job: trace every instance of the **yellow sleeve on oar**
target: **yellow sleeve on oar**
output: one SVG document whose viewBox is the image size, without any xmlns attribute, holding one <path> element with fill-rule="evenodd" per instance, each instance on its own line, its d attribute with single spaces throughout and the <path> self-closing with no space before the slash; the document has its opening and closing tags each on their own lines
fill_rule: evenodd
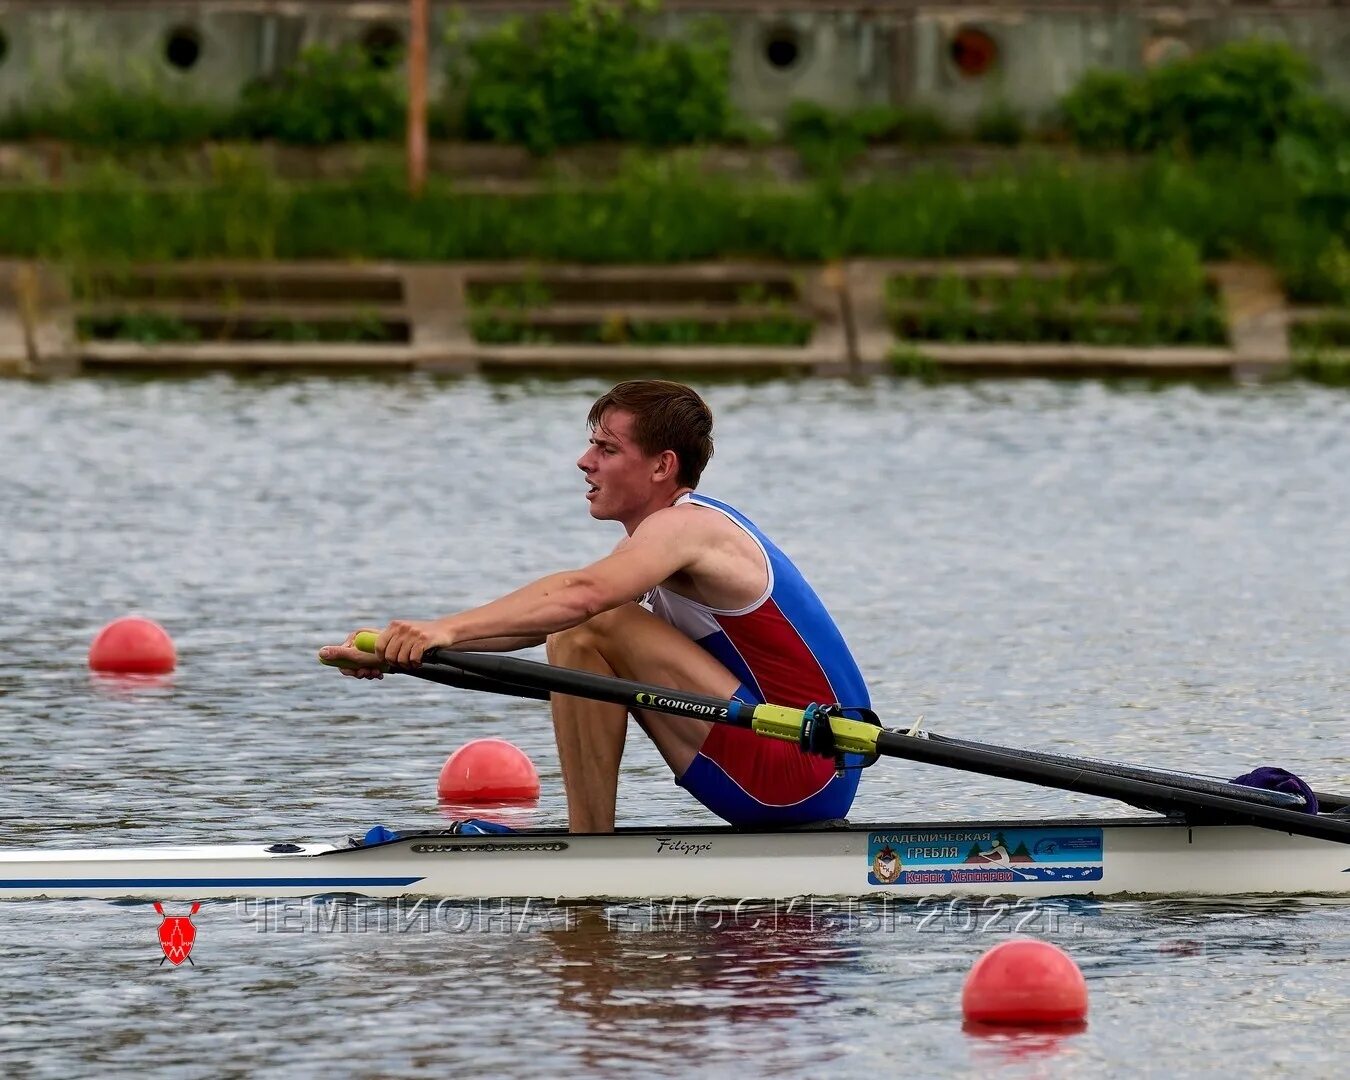
<svg viewBox="0 0 1350 1080">
<path fill-rule="evenodd" d="M 803 709 L 761 703 L 753 707 L 751 728 L 758 734 L 796 743 L 801 741 L 803 729 Z M 840 751 L 873 755 L 877 754 L 877 739 L 882 729 L 876 725 L 833 715 L 829 721 L 836 749 Z"/>
</svg>

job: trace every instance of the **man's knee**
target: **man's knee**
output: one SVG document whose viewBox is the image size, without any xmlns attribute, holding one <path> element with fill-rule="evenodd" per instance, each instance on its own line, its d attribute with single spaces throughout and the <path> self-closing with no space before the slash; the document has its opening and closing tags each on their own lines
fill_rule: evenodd
<svg viewBox="0 0 1350 1080">
<path fill-rule="evenodd" d="M 563 663 L 567 657 L 590 652 L 603 652 L 605 642 L 614 638 L 625 621 L 625 606 L 600 613 L 573 627 L 549 635 L 546 641 L 546 652 L 551 663 Z"/>
</svg>

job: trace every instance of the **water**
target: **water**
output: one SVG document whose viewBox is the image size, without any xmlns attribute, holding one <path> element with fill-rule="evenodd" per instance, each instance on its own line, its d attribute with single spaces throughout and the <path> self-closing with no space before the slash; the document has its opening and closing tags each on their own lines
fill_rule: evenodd
<svg viewBox="0 0 1350 1080">
<path fill-rule="evenodd" d="M 4 743 L 0 795 L 12 845 L 332 839 L 375 823 L 440 826 L 434 778 L 448 751 L 472 736 L 507 735 L 539 764 L 545 794 L 518 821 L 559 824 L 564 813 L 547 721 L 532 703 L 468 695 L 405 679 L 358 685 L 316 665 L 313 651 L 356 626 L 440 614 L 606 552 L 618 533 L 586 515 L 579 471 L 586 409 L 602 382 L 190 378 L 0 384 L 6 469 L 0 482 Z M 33 1077 L 147 1068 L 170 1075 L 477 1075 L 978 1074 L 994 1068 L 1022 1075 L 1193 1074 L 1264 1066 L 1315 1077 L 1340 1074 L 1335 1022 L 1350 1010 L 1350 930 L 1345 907 L 1326 904 L 1055 904 L 992 914 L 967 907 L 918 909 L 884 927 L 834 912 L 799 919 L 684 917 L 650 928 L 626 908 L 521 914 L 444 910 L 429 924 L 385 904 L 204 905 L 191 969 L 160 966 L 150 906 L 76 901 L 0 903 L 0 1063 Z M 1303 385 L 1242 389 L 1027 382 L 944 384 L 720 383 L 704 387 L 722 425 L 704 489 L 741 506 L 793 555 L 830 604 L 868 675 L 882 717 L 953 734 L 1236 775 L 1259 763 L 1284 764 L 1328 789 L 1350 787 L 1345 721 L 1350 662 L 1350 396 Z M 961 1032 L 958 1002 L 964 972 L 1016 923 L 1071 950 L 1089 978 L 1094 1013 L 1080 1035 L 991 1039 Z M 1118 812 L 1107 802 L 889 761 L 866 776 L 855 818 Z M 134 610 L 157 618 L 176 637 L 181 669 L 164 685 L 128 687 L 92 678 L 83 665 L 89 639 L 108 619 Z M 619 793 L 624 823 L 705 821 L 635 735 Z"/>
</svg>

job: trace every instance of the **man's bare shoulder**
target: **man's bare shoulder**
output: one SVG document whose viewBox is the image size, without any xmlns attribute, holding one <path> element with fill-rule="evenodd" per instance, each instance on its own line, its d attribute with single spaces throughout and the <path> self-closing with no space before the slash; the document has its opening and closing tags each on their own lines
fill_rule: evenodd
<svg viewBox="0 0 1350 1080">
<path fill-rule="evenodd" d="M 724 514 L 713 508 L 690 503 L 682 503 L 656 511 L 640 523 L 630 539 L 670 537 L 686 538 L 691 536 L 710 539 L 717 536 L 733 535 L 741 531 Z"/>
</svg>

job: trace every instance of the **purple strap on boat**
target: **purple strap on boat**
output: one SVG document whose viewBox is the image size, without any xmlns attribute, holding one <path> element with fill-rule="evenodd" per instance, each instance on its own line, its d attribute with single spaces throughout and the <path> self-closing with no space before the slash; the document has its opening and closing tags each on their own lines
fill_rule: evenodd
<svg viewBox="0 0 1350 1080">
<path fill-rule="evenodd" d="M 1268 790 L 1278 791 L 1301 796 L 1305 802 L 1304 812 L 1316 815 L 1319 811 L 1316 795 L 1308 784 L 1296 775 L 1282 768 L 1265 766 L 1258 768 L 1234 779 L 1232 783 Z"/>
</svg>

